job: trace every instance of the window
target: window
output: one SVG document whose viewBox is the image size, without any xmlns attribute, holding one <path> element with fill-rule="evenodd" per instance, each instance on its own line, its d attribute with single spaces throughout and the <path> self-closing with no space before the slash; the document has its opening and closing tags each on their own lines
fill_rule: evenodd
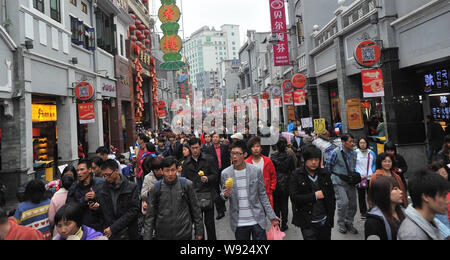
<svg viewBox="0 0 450 260">
<path fill-rule="evenodd" d="M 81 10 L 85 13 L 87 14 L 87 6 L 83 1 L 81 4 Z"/>
<path fill-rule="evenodd" d="M 38 10 L 42 12 L 43 14 L 44 12 L 44 0 L 33 0 L 33 7 Z"/>
<path fill-rule="evenodd" d="M 124 41 L 124 37 L 121 33 L 120 36 L 120 55 L 123 56 L 124 56 L 124 43 L 123 45 Z"/>
<path fill-rule="evenodd" d="M 60 0 L 50 0 L 50 12 L 51 18 L 59 22 L 61 22 L 61 15 Z"/>
<path fill-rule="evenodd" d="M 77 0 L 70 0 L 70 4 L 71 3 L 76 6 L 77 6 Z"/>
<path fill-rule="evenodd" d="M 95 48 L 95 30 L 85 25 L 84 25 L 83 21 L 79 21 L 77 18 L 71 17 L 71 26 L 72 36 L 71 40 L 73 44 L 79 45 L 88 50 L 94 50 Z"/>
<path fill-rule="evenodd" d="M 115 46 L 114 35 L 113 17 L 110 16 L 105 13 L 101 10 L 97 9 L 95 13 L 96 14 L 97 36 L 97 46 L 110 53 L 113 54 L 117 51 Z"/>
</svg>

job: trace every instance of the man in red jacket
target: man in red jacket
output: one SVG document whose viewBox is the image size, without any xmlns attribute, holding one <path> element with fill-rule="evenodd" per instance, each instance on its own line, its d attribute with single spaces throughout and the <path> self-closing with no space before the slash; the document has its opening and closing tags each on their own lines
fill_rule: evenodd
<svg viewBox="0 0 450 260">
<path fill-rule="evenodd" d="M 251 137 L 247 144 L 248 149 L 251 153 L 251 156 L 245 160 L 247 163 L 252 164 L 257 167 L 262 171 L 265 183 L 266 190 L 270 203 L 273 209 L 273 194 L 272 194 L 276 187 L 276 171 L 273 163 L 271 159 L 262 155 L 261 152 L 262 150 L 260 137 Z"/>
<path fill-rule="evenodd" d="M 30 227 L 22 226 L 18 225 L 13 219 L 9 219 L 4 209 L 0 208 L 0 240 L 44 240 L 43 234 L 39 231 Z"/>
</svg>

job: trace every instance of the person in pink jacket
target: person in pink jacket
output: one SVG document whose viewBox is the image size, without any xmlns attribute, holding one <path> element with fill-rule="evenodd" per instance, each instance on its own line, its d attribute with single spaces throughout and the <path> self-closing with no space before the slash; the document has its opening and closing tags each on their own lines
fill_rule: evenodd
<svg viewBox="0 0 450 260">
<path fill-rule="evenodd" d="M 251 153 L 250 157 L 245 160 L 246 163 L 252 164 L 259 168 L 262 171 L 264 179 L 266 190 L 270 203 L 273 209 L 273 192 L 276 187 L 276 171 L 273 163 L 271 159 L 262 155 L 261 152 L 262 150 L 261 145 L 261 141 L 260 137 L 251 137 L 247 143 L 248 149 Z"/>
<path fill-rule="evenodd" d="M 64 205 L 65 205 L 68 193 L 69 188 L 71 187 L 75 180 L 73 175 L 69 174 L 65 174 L 61 179 L 61 183 L 62 187 L 55 193 L 51 200 L 49 210 L 49 221 L 51 226 L 54 228 L 55 224 L 54 220 L 56 212 Z M 59 234 L 57 234 L 56 229 L 55 228 L 54 231 L 53 235 L 54 237 Z"/>
</svg>

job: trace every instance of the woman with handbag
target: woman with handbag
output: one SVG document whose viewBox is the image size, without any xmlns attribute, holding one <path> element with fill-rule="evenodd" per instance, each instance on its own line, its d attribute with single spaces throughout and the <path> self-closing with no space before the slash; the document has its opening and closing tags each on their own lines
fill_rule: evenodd
<svg viewBox="0 0 450 260">
<path fill-rule="evenodd" d="M 362 181 L 356 186 L 358 191 L 358 197 L 361 219 L 366 219 L 367 211 L 366 195 L 368 191 L 369 182 L 371 177 L 376 170 L 376 156 L 374 152 L 368 148 L 368 142 L 367 138 L 362 137 L 364 138 L 360 138 L 357 144 L 358 148 L 356 151 L 357 156 L 356 165 L 355 171 L 361 175 Z"/>
</svg>

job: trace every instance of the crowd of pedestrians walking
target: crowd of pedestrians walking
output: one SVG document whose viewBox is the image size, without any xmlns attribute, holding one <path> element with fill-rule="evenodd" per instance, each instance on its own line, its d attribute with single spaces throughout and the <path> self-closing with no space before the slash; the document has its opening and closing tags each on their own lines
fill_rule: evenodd
<svg viewBox="0 0 450 260">
<path fill-rule="evenodd" d="M 0 239 L 77 240 L 217 240 L 215 223 L 229 213 L 230 228 L 237 240 L 266 240 L 268 226 L 279 226 L 281 231 L 286 231 L 291 223 L 300 229 L 304 240 L 330 240 L 333 227 L 343 234 L 364 232 L 365 239 L 395 240 L 400 239 L 442 240 L 450 237 L 449 213 L 448 174 L 450 163 L 450 136 L 446 137 L 441 151 L 433 150 L 434 158 L 427 169 L 408 169 L 406 162 L 392 143 L 385 144 L 385 153 L 377 154 L 369 148 L 369 140 L 365 138 L 356 139 L 350 134 L 340 135 L 341 144 L 324 159 L 323 151 L 314 144 L 315 137 L 311 130 L 291 127 L 292 135 L 290 141 L 281 135 L 275 146 L 262 146 L 261 135 L 251 135 L 247 132 L 230 135 L 207 133 L 192 135 L 176 135 L 168 129 L 154 132 L 145 131 L 138 134 L 134 154 L 128 158 L 114 154 L 106 147 L 99 147 L 94 158 L 78 160 L 76 165 L 66 167 L 58 180 L 57 191 L 50 193 L 42 181 L 34 180 L 27 184 L 24 197 L 13 213 L 0 208 Z M 357 230 L 354 224 L 359 204 L 360 219 L 365 221 L 364 230 Z M 289 202 L 293 211 L 289 215 Z"/>
</svg>

